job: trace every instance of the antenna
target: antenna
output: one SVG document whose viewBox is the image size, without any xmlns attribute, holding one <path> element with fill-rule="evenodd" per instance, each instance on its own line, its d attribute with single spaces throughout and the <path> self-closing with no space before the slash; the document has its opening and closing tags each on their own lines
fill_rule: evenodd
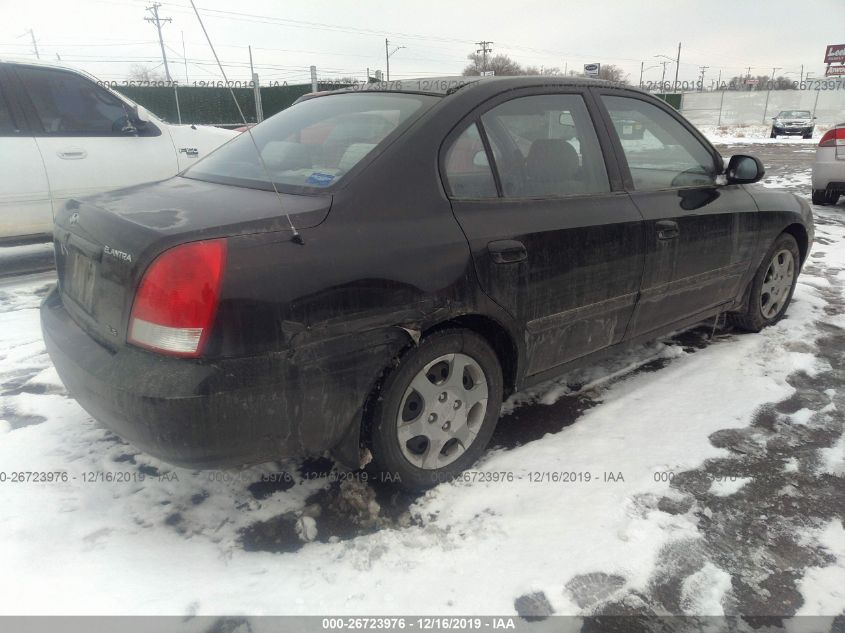
<svg viewBox="0 0 845 633">
<path fill-rule="evenodd" d="M 281 196 L 272 178 L 257 144 L 252 133 L 251 128 L 247 122 L 240 105 L 229 82 L 224 69 L 220 61 L 199 13 L 193 0 L 190 0 L 191 5 L 211 49 L 216 62 L 232 97 L 242 121 L 247 128 L 244 133 L 248 134 L 253 145 L 262 168 L 276 195 L 281 210 L 287 219 L 290 227 L 293 233 L 292 237 L 292 241 L 300 245 L 304 244 L 303 239 L 295 227 L 289 214 L 285 210 Z"/>
</svg>

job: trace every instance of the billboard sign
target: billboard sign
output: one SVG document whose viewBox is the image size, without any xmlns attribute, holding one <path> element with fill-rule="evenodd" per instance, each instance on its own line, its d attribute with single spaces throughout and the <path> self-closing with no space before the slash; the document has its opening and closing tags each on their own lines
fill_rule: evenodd
<svg viewBox="0 0 845 633">
<path fill-rule="evenodd" d="M 825 76 L 830 77 L 845 77 L 845 65 L 841 65 L 839 66 L 829 66 L 826 70 Z"/>
<path fill-rule="evenodd" d="M 834 45 L 827 45 L 824 62 L 827 64 L 836 63 L 845 63 L 845 44 L 838 44 Z"/>
<path fill-rule="evenodd" d="M 591 77 L 598 77 L 600 73 L 600 69 L 601 63 L 594 63 L 590 64 L 584 64 L 584 75 Z"/>
</svg>

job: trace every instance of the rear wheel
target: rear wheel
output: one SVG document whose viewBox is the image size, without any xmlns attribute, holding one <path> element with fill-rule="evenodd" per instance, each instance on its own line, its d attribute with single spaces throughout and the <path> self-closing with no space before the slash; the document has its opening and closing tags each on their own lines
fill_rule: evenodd
<svg viewBox="0 0 845 633">
<path fill-rule="evenodd" d="M 805 133 L 802 135 L 803 139 L 811 139 L 812 137 L 812 132 L 808 132 L 810 133 Z"/>
<path fill-rule="evenodd" d="M 468 330 L 449 329 L 432 334 L 403 356 L 398 365 L 385 379 L 373 410 L 371 429 L 374 468 L 405 489 L 421 490 L 453 478 L 474 463 L 481 455 L 489 442 L 498 420 L 503 391 L 502 373 L 496 354 L 483 338 Z"/>
<path fill-rule="evenodd" d="M 829 204 L 826 190 L 820 189 L 813 189 L 811 199 L 812 197 L 812 203 L 816 205 L 822 205 Z"/>
<path fill-rule="evenodd" d="M 743 312 L 729 314 L 730 320 L 736 327 L 748 331 L 757 332 L 767 326 L 775 323 L 783 317 L 791 300 L 797 280 L 800 263 L 800 253 L 794 236 L 784 233 L 777 238 L 758 269 L 753 280 L 747 303 Z"/>
</svg>

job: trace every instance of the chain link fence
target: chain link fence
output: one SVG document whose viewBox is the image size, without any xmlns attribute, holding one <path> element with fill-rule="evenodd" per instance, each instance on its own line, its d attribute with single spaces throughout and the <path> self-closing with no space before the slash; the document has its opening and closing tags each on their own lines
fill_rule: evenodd
<svg viewBox="0 0 845 633">
<path fill-rule="evenodd" d="M 828 126 L 845 121 L 845 88 L 830 90 L 772 90 L 693 92 L 683 93 L 681 112 L 695 125 L 702 126 L 770 124 L 773 117 L 783 110 L 808 110 L 817 117 L 816 125 Z"/>
</svg>

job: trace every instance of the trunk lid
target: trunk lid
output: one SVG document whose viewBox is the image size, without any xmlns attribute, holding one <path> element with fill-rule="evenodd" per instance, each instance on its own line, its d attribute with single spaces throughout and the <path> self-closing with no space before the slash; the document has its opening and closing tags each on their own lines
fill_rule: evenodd
<svg viewBox="0 0 845 633">
<path fill-rule="evenodd" d="M 302 195 L 280 194 L 282 206 L 274 192 L 210 183 L 182 177 L 176 177 L 165 181 L 137 186 L 66 203 L 55 217 L 54 242 L 58 280 L 63 303 L 71 317 L 94 338 L 113 351 L 125 343 L 129 314 L 136 289 L 147 267 L 161 252 L 178 244 L 192 241 L 257 233 L 276 232 L 290 233 L 288 221 L 281 209 L 288 213 L 297 229 L 312 228 L 324 220 L 331 206 L 331 195 Z"/>
</svg>

